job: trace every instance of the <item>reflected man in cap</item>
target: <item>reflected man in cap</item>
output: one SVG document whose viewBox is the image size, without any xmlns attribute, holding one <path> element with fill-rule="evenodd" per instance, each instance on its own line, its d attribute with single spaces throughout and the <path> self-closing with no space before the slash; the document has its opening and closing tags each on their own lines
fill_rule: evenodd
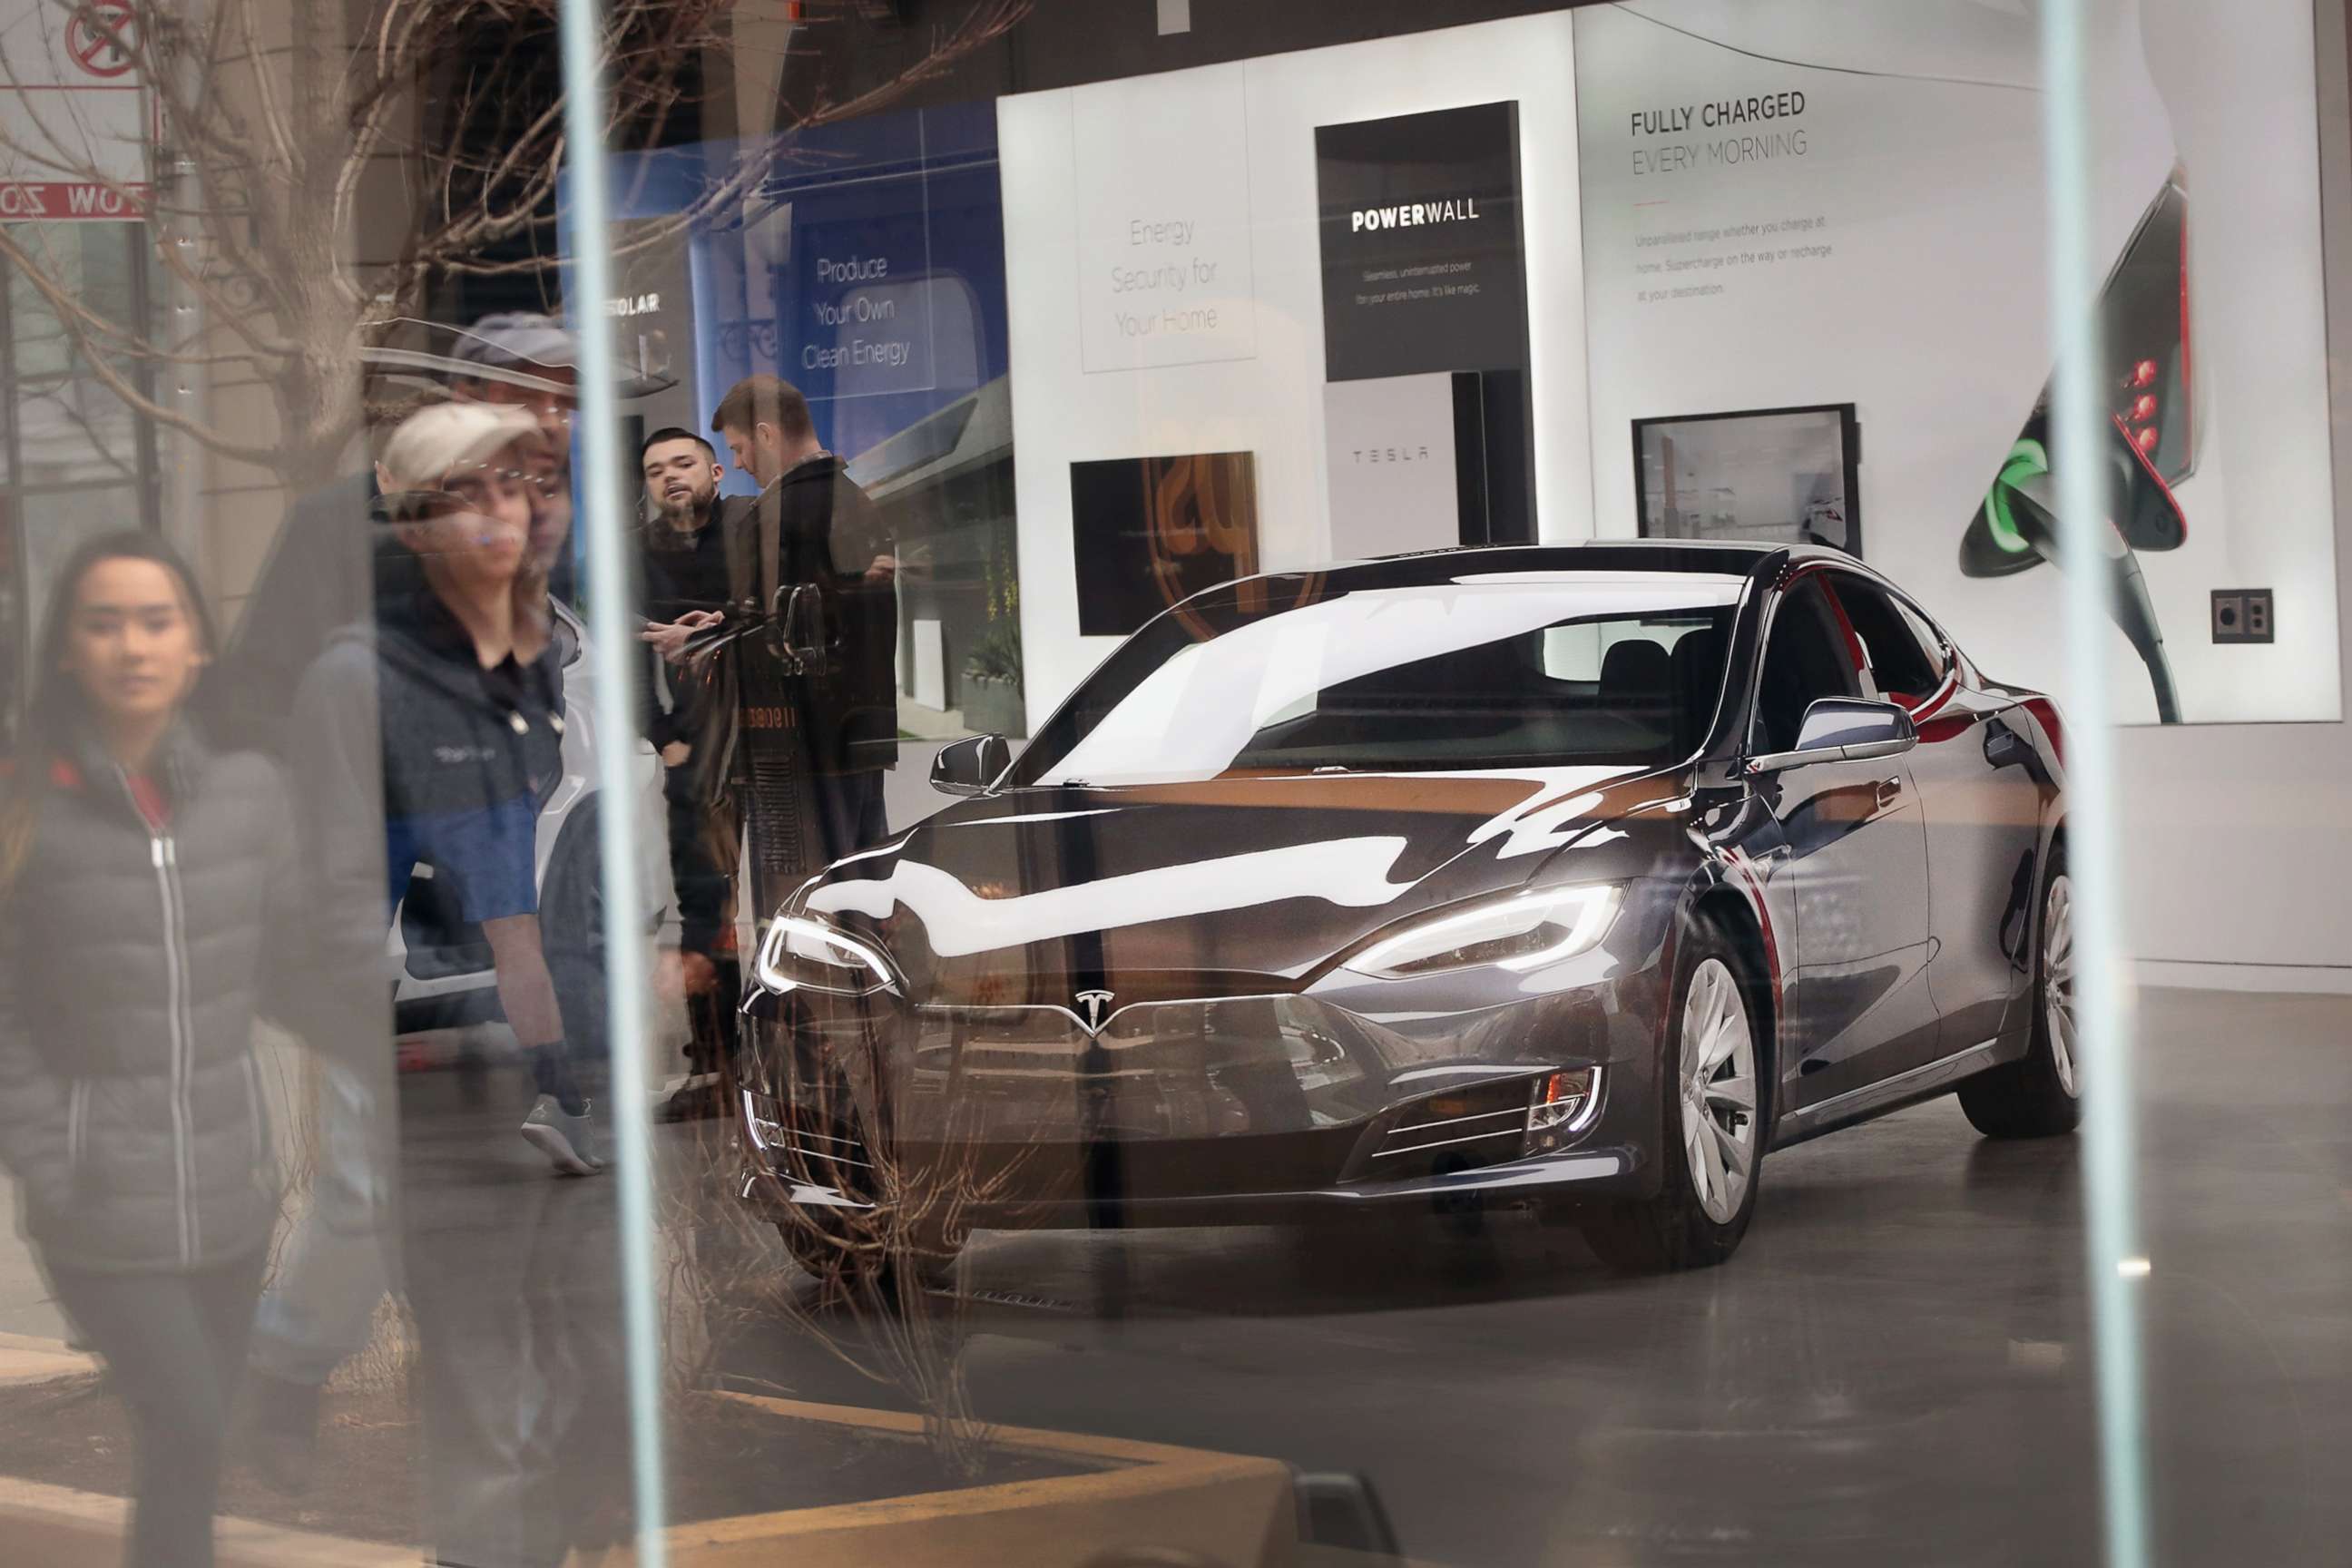
<svg viewBox="0 0 2352 1568">
<path fill-rule="evenodd" d="M 602 1054 L 567 1042 L 601 1039 L 602 986 L 553 980 L 537 866 L 540 806 L 563 777 L 562 676 L 536 569 L 531 480 L 548 437 L 530 413 L 498 403 L 452 402 L 421 409 L 394 432 L 378 464 L 382 523 L 415 561 L 415 588 L 379 595 L 375 625 L 339 635 L 303 683 L 291 729 L 305 837 L 329 880 L 321 902 L 335 914 L 324 955 L 364 1032 L 372 1005 L 379 1031 L 385 919 L 426 873 L 489 945 L 499 1001 L 523 1054 L 525 1082 L 494 1069 L 473 1082 L 453 1074 L 404 1074 L 380 1088 L 398 1104 L 394 1262 L 417 1324 L 425 1427 L 426 1535 L 443 1561 L 489 1568 L 557 1563 L 570 1546 L 601 1544 L 621 1527 L 599 1501 L 615 1496 L 627 1426 L 619 1400 L 617 1242 L 609 1208 L 552 1195 L 547 1173 L 593 1177 L 604 1168 L 590 1100 Z"/>
</svg>

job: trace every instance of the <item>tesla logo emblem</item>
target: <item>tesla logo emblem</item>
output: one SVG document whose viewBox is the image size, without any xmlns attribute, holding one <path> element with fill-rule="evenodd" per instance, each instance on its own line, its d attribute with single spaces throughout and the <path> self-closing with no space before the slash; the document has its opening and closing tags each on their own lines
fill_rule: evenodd
<svg viewBox="0 0 2352 1568">
<path fill-rule="evenodd" d="M 1076 993 L 1076 999 L 1086 1014 L 1085 1026 L 1090 1034 L 1098 1033 L 1102 1026 L 1105 1012 L 1114 996 L 1112 992 L 1106 990 L 1087 990 Z"/>
</svg>

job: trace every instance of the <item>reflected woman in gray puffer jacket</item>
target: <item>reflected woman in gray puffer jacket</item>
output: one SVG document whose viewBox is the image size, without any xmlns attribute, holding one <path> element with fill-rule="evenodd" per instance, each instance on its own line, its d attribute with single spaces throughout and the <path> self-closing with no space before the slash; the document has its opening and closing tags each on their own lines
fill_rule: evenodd
<svg viewBox="0 0 2352 1568">
<path fill-rule="evenodd" d="M 127 1563 L 202 1568 L 213 1563 L 212 1522 L 227 1412 L 245 1352 L 280 1196 L 252 1033 L 269 971 L 299 965 L 292 815 L 276 772 L 258 756 L 209 753 L 184 711 L 215 643 L 187 570 L 154 535 L 126 532 L 90 542 L 66 564 L 45 624 L 36 701 L 0 802 L 0 1156 L 19 1188 L 23 1223 L 59 1301 L 105 1362 L 136 1429 L 136 1500 Z"/>
</svg>

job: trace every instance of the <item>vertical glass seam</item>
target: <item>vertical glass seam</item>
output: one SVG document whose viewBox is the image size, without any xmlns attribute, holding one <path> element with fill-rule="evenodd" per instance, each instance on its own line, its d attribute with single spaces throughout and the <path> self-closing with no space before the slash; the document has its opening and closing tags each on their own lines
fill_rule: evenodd
<svg viewBox="0 0 2352 1568">
<path fill-rule="evenodd" d="M 608 1097 L 615 1136 L 621 1262 L 637 1562 L 644 1568 L 666 1568 L 660 1324 L 655 1285 L 649 1114 L 644 1089 L 647 985 L 632 777 L 636 737 L 631 659 L 643 657 L 629 618 L 631 566 L 619 492 L 617 368 L 606 301 L 613 276 L 600 8 L 595 0 L 559 0 L 574 269 L 566 296 L 578 347 L 580 473 L 574 489 L 584 504 L 595 717 L 604 743 L 597 748 L 600 833 L 612 1085 Z"/>
<path fill-rule="evenodd" d="M 2146 1264 L 2138 1257 L 2132 1098 L 2136 1091 L 2118 930 L 2116 761 L 2109 663 L 2113 595 L 2104 472 L 2097 300 L 2103 275 L 2094 246 L 2095 127 L 2088 108 L 2087 0 L 2045 0 L 2041 15 L 2051 323 L 2055 361 L 2051 413 L 2064 591 L 2066 698 L 2077 714 L 2067 750 L 2067 853 L 2075 921 L 2084 1152 L 2084 1247 L 2093 1323 L 2105 1554 L 2111 1568 L 2147 1568 L 2147 1550 L 2138 1295 Z"/>
</svg>

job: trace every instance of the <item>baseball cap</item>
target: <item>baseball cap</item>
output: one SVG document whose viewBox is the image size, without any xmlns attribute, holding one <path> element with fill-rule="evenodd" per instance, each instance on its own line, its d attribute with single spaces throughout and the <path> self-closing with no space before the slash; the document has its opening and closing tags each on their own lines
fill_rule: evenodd
<svg viewBox="0 0 2352 1568">
<path fill-rule="evenodd" d="M 488 314 L 465 328 L 404 316 L 380 323 L 361 353 L 362 360 L 381 374 L 405 384 L 437 388 L 452 379 L 490 381 L 565 395 L 574 395 L 578 357 L 577 340 L 561 318 L 536 311 L 511 311 Z M 614 393 L 623 399 L 647 396 L 677 384 L 665 363 L 660 369 L 623 364 Z"/>
<path fill-rule="evenodd" d="M 536 419 L 529 412 L 513 405 L 454 401 L 426 406 L 409 416 L 387 440 L 379 461 L 386 491 L 437 491 L 452 470 L 486 459 L 512 444 L 543 447 L 546 441 Z"/>
<path fill-rule="evenodd" d="M 455 358 L 464 363 L 499 370 L 562 369 L 575 366 L 576 352 L 572 334 L 552 317 L 538 312 L 517 311 L 490 314 L 456 333 Z"/>
</svg>

